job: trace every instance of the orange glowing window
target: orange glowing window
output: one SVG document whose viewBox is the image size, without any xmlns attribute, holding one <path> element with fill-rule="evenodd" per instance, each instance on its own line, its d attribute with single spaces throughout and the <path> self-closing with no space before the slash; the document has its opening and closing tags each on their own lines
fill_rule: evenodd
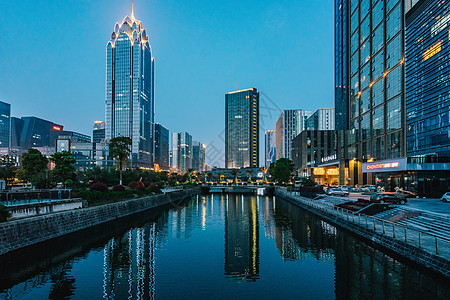
<svg viewBox="0 0 450 300">
<path fill-rule="evenodd" d="M 61 127 L 55 126 L 53 126 L 53 130 L 61 131 Z"/>
<path fill-rule="evenodd" d="M 440 41 L 436 43 L 424 52 L 423 57 L 424 60 L 426 60 L 430 58 L 441 51 L 442 43 L 442 41 Z"/>
</svg>

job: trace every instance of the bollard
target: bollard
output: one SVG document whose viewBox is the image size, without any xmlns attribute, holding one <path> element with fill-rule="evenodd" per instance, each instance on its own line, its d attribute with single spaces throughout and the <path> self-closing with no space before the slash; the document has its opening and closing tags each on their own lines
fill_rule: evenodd
<svg viewBox="0 0 450 300">
<path fill-rule="evenodd" d="M 407 230 L 405 226 L 404 230 L 405 236 L 405 244 L 407 241 Z"/>
<path fill-rule="evenodd" d="M 438 244 L 437 237 L 435 237 L 435 241 L 436 251 L 436 255 L 438 255 L 439 254 L 438 249 Z"/>
<path fill-rule="evenodd" d="M 382 226 L 383 234 L 385 234 L 384 220 L 383 222 L 382 220 Z"/>
<path fill-rule="evenodd" d="M 421 248 L 421 233 L 419 230 L 419 248 Z"/>
<path fill-rule="evenodd" d="M 393 238 L 395 238 L 395 226 L 393 223 Z"/>
</svg>

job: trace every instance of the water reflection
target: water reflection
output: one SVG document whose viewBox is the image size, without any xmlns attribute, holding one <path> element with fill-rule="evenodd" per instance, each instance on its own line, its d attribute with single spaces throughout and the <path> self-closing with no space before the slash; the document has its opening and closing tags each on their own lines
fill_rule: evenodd
<svg viewBox="0 0 450 300">
<path fill-rule="evenodd" d="M 243 278 L 249 280 L 257 280 L 259 273 L 259 229 L 258 202 L 256 197 L 246 198 L 242 195 L 227 195 L 225 215 L 225 274 L 237 278 Z"/>
<path fill-rule="evenodd" d="M 350 235 L 285 201 L 270 197 L 254 197 L 238 195 L 218 195 L 209 197 L 200 196 L 171 208 L 117 222 L 74 237 L 52 242 L 51 246 L 42 246 L 6 258 L 0 258 L 0 298 L 102 299 L 207 298 L 227 298 L 251 295 L 256 298 L 302 298 L 372 299 L 393 298 L 450 299 L 448 283 L 418 271 L 367 245 Z"/>
</svg>

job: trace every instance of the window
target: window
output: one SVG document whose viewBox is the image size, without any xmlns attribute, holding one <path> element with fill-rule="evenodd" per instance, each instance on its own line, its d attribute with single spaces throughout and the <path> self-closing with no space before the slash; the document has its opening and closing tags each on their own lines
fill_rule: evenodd
<svg viewBox="0 0 450 300">
<path fill-rule="evenodd" d="M 363 45 L 362 43 L 360 50 L 361 48 L 361 66 L 368 62 L 370 59 L 370 39 L 368 39 Z"/>
<path fill-rule="evenodd" d="M 361 85 L 360 89 L 362 90 L 369 86 L 370 82 L 370 64 L 366 64 L 361 70 Z"/>
<path fill-rule="evenodd" d="M 389 15 L 386 19 L 386 40 L 388 41 L 392 38 L 400 31 L 402 19 L 401 12 L 401 5 L 398 5 Z"/>
<path fill-rule="evenodd" d="M 370 110 L 371 105 L 370 104 L 370 89 L 367 89 L 363 91 L 360 96 L 361 109 L 361 113 L 363 114 L 369 110 Z"/>
<path fill-rule="evenodd" d="M 383 134 L 384 130 L 384 106 L 381 106 L 379 107 L 373 111 L 373 133 L 375 136 Z"/>
<path fill-rule="evenodd" d="M 375 107 L 383 103 L 384 101 L 384 80 L 382 79 L 380 79 L 372 85 L 372 97 L 373 107 Z"/>
<path fill-rule="evenodd" d="M 389 130 L 393 130 L 400 129 L 401 127 L 401 97 L 398 97 L 387 103 L 387 129 Z"/>
<path fill-rule="evenodd" d="M 402 65 L 400 65 L 388 73 L 386 77 L 387 79 L 386 83 L 387 93 L 387 99 L 390 99 L 400 94 L 401 90 L 401 75 Z"/>
<path fill-rule="evenodd" d="M 351 32 L 353 33 L 358 28 L 359 24 L 359 15 L 358 8 L 353 15 L 351 17 Z"/>
<path fill-rule="evenodd" d="M 382 76 L 384 71 L 383 60 L 384 62 L 384 51 L 382 51 L 376 55 L 372 60 L 372 76 L 373 80 L 376 80 Z"/>
<path fill-rule="evenodd" d="M 351 39 L 351 52 L 353 53 L 357 50 L 359 49 L 359 40 L 358 31 L 356 31 L 353 35 Z"/>
<path fill-rule="evenodd" d="M 362 21 L 360 29 L 360 41 L 361 43 L 366 40 L 366 39 L 369 35 L 371 30 L 370 25 L 370 17 L 365 17 L 367 18 L 363 21 Z"/>
<path fill-rule="evenodd" d="M 401 58 L 401 36 L 399 33 L 387 46 L 386 51 L 386 69 L 388 70 L 396 65 L 400 62 Z"/>
<path fill-rule="evenodd" d="M 372 49 L 372 54 L 376 54 L 382 48 L 384 44 L 384 24 L 382 23 L 375 31 L 372 35 L 372 44 L 373 42 Z"/>
<path fill-rule="evenodd" d="M 370 113 L 367 114 L 362 116 L 361 121 L 361 139 L 364 140 L 370 138 Z"/>
<path fill-rule="evenodd" d="M 384 6 L 383 8 L 384 1 L 382 0 L 381 1 L 377 1 L 379 2 L 373 7 L 372 12 L 372 20 L 373 24 L 372 28 L 375 28 L 380 24 L 384 17 Z"/>
</svg>

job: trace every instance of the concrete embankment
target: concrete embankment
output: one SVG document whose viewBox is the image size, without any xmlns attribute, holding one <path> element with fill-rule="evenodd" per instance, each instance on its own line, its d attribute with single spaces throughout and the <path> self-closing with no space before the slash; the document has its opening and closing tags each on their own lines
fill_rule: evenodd
<svg viewBox="0 0 450 300">
<path fill-rule="evenodd" d="M 395 227 L 388 228 L 384 223 L 367 217 L 347 212 L 340 211 L 329 205 L 321 203 L 317 200 L 313 200 L 295 195 L 282 188 L 277 188 L 275 192 L 276 196 L 284 199 L 318 216 L 331 224 L 351 232 L 364 240 L 369 244 L 378 247 L 414 263 L 431 271 L 442 275 L 450 280 L 450 262 L 447 256 L 449 249 L 448 244 L 441 245 L 438 252 L 436 239 L 423 235 L 418 237 L 419 246 L 416 245 L 417 239 L 416 237 L 413 242 L 414 234 L 412 231 L 406 234 L 407 231 L 400 227 L 396 229 Z M 403 237 L 403 230 L 406 235 Z"/>
<path fill-rule="evenodd" d="M 149 209 L 168 204 L 177 202 L 191 197 L 200 194 L 200 188 L 174 192 L 161 195 L 150 196 L 136 199 L 99 206 L 62 212 L 2 223 L 0 223 L 0 255 L 45 241 L 56 238 L 85 229 L 124 217 L 145 211 Z"/>
</svg>

